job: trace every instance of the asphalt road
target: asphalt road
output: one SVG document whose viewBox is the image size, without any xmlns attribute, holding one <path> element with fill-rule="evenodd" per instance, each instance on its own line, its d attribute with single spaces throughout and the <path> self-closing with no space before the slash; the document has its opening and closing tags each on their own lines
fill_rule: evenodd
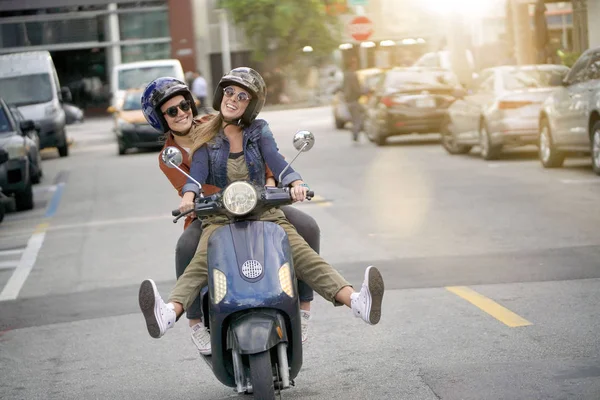
<svg viewBox="0 0 600 400">
<path fill-rule="evenodd" d="M 297 205 L 317 219 L 322 231 L 322 255 L 358 287 L 366 265 L 376 264 L 384 274 L 386 289 L 381 324 L 369 328 L 344 308 L 334 308 L 319 297 L 314 303 L 309 342 L 304 351 L 304 365 L 293 389 L 283 393 L 283 399 L 308 399 L 600 399 L 600 180 L 592 174 L 589 160 L 570 160 L 559 170 L 542 170 L 533 148 L 510 152 L 498 161 L 484 162 L 474 150 L 467 156 L 449 156 L 433 136 L 399 138 L 381 149 L 364 140 L 352 144 L 349 131 L 335 131 L 329 107 L 264 113 L 286 158 L 293 158 L 292 135 L 298 129 L 310 129 L 316 136 L 315 148 L 300 157 L 295 166 L 319 196 L 315 202 Z M 157 167 L 157 152 L 145 151 L 118 157 L 109 119 L 96 119 L 69 128 L 74 141 L 70 157 L 61 159 L 53 149 L 44 152 L 44 179 L 35 188 L 35 210 L 7 215 L 0 228 L 0 399 L 223 399 L 237 396 L 219 383 L 194 350 L 185 318 L 161 340 L 150 339 L 137 305 L 137 288 L 143 278 L 154 277 L 165 296 L 174 282 L 174 246 L 183 226 L 171 223 L 170 210 L 178 205 L 178 197 Z"/>
</svg>

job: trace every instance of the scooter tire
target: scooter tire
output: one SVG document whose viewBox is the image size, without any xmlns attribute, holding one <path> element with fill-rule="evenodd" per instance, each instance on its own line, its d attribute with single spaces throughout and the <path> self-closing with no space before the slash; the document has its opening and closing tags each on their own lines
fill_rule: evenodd
<svg viewBox="0 0 600 400">
<path fill-rule="evenodd" d="M 270 352 L 268 351 L 249 355 L 250 372 L 253 391 L 253 396 L 255 400 L 274 400 L 275 396 Z"/>
</svg>

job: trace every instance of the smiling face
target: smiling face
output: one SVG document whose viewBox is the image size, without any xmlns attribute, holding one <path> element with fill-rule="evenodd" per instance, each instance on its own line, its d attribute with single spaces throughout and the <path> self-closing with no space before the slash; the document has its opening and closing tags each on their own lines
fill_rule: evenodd
<svg viewBox="0 0 600 400">
<path fill-rule="evenodd" d="M 225 120 L 237 120 L 243 115 L 251 99 L 251 95 L 244 89 L 238 86 L 231 85 L 224 88 L 224 93 L 221 104 L 221 112 Z"/>
<path fill-rule="evenodd" d="M 161 110 L 170 130 L 177 132 L 188 132 L 191 127 L 193 119 L 193 114 L 190 106 L 185 102 L 185 98 L 181 95 L 177 95 L 170 99 L 161 106 Z M 187 109 L 185 112 L 182 108 Z M 175 114 L 175 109 L 177 113 Z"/>
</svg>

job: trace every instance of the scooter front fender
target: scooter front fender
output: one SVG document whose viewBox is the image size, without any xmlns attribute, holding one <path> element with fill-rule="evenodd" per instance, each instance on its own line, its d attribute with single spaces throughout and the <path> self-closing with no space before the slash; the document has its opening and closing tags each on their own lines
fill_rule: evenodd
<svg viewBox="0 0 600 400">
<path fill-rule="evenodd" d="M 237 350 L 241 355 L 255 354 L 269 350 L 281 342 L 288 342 L 287 331 L 284 318 L 281 314 L 271 309 L 257 310 L 247 311 L 230 322 L 227 338 L 227 348 Z"/>
</svg>

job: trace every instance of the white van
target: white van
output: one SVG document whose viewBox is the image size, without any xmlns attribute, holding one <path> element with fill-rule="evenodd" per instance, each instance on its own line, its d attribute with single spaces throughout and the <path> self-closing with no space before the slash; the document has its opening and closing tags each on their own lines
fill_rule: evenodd
<svg viewBox="0 0 600 400">
<path fill-rule="evenodd" d="M 68 147 L 66 133 L 66 119 L 62 104 L 63 100 L 70 101 L 71 94 L 68 88 L 61 88 L 52 58 L 48 51 L 29 52 L 0 55 L 0 95 L 8 105 L 16 106 L 25 118 L 37 122 L 40 126 L 39 136 L 40 142 L 40 148 L 57 147 L 61 157 L 68 156 Z"/>
<path fill-rule="evenodd" d="M 126 91 L 130 89 L 143 88 L 149 83 L 155 79 L 161 77 L 173 77 L 185 82 L 184 72 L 180 61 L 176 59 L 165 59 L 161 60 L 154 60 L 126 63 L 115 66 L 112 71 L 111 82 L 111 92 L 112 96 L 111 105 L 118 109 L 123 101 Z"/>
</svg>

